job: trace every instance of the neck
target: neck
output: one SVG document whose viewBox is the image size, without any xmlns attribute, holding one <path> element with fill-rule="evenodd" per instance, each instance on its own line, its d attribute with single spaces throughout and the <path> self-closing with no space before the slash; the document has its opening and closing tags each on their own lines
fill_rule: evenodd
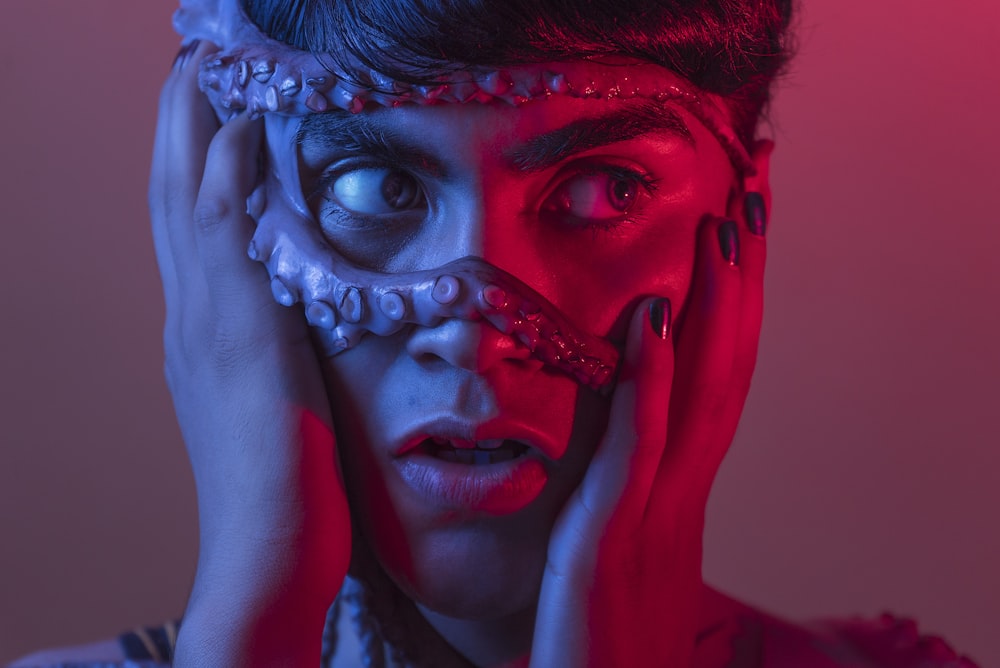
<svg viewBox="0 0 1000 668">
<path fill-rule="evenodd" d="M 499 619 L 481 620 L 460 619 L 444 616 L 417 604 L 419 612 L 444 640 L 477 668 L 526 668 L 529 660 L 535 621 L 535 609 L 531 608 Z"/>
</svg>

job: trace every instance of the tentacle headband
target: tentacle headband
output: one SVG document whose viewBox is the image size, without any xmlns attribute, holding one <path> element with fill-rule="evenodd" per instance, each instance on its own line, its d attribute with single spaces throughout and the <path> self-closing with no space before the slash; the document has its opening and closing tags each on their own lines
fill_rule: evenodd
<svg viewBox="0 0 1000 668">
<path fill-rule="evenodd" d="M 747 151 L 726 118 L 726 113 L 707 96 L 666 76 L 666 69 L 652 64 L 629 63 L 609 64 L 596 73 L 592 63 L 573 62 L 494 69 L 460 70 L 446 74 L 438 85 L 424 86 L 396 80 L 367 67 L 348 55 L 338 55 L 338 64 L 324 63 L 314 54 L 295 49 L 267 37 L 244 15 L 238 0 L 181 0 L 181 8 L 174 14 L 175 29 L 187 38 L 204 38 L 219 44 L 223 50 L 203 62 L 199 83 L 222 119 L 245 110 L 255 117 L 269 113 L 300 115 L 338 108 L 357 113 L 370 104 L 392 107 L 407 104 L 461 103 L 503 101 L 514 105 L 554 95 L 612 100 L 638 98 L 677 103 L 698 119 L 719 141 L 739 173 L 752 174 L 755 169 Z"/>
</svg>

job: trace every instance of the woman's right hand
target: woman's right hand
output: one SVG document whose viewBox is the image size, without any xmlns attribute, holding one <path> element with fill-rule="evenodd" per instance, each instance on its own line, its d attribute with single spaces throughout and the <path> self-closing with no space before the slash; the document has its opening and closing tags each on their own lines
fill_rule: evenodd
<svg viewBox="0 0 1000 668">
<path fill-rule="evenodd" d="M 149 195 L 154 241 L 165 295 L 165 373 L 193 469 L 198 498 L 200 539 L 197 573 L 178 640 L 176 666 L 318 666 L 325 612 L 340 588 L 351 556 L 348 503 L 337 464 L 330 408 L 317 357 L 301 312 L 280 307 L 272 298 L 264 268 L 246 257 L 254 223 L 246 214 L 246 199 L 257 183 L 263 124 L 240 115 L 221 128 L 197 84 L 198 63 L 215 47 L 206 43 L 181 51 L 161 94 Z"/>
</svg>

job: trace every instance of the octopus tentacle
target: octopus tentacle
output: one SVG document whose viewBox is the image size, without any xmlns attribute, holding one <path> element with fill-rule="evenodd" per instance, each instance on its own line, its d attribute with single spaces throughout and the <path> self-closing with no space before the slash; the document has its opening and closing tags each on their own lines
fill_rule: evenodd
<svg viewBox="0 0 1000 668">
<path fill-rule="evenodd" d="M 325 68 L 313 55 L 283 46 L 253 44 L 235 47 L 202 62 L 199 84 L 223 118 L 245 110 L 254 117 L 269 113 L 296 115 L 339 109 L 357 113 L 370 104 L 392 107 L 404 104 L 431 104 L 499 101 L 516 105 L 558 94 L 577 98 L 614 99 L 650 99 L 659 102 L 674 102 L 685 108 L 714 134 L 738 170 L 751 174 L 754 168 L 749 155 L 720 110 L 704 102 L 702 97 L 678 83 L 665 79 L 663 69 L 654 65 L 609 65 L 596 74 L 582 62 L 524 66 L 500 71 L 465 71 L 450 74 L 447 81 L 434 86 L 421 86 L 368 75 L 371 85 L 353 81 L 347 74 L 337 75 Z"/>
<path fill-rule="evenodd" d="M 716 137 L 738 171 L 751 175 L 755 170 L 752 160 L 728 121 L 725 111 L 708 95 L 702 94 L 660 66 L 635 62 L 608 62 L 595 74 L 592 62 L 564 62 L 499 69 L 460 69 L 443 74 L 434 85 L 417 85 L 397 80 L 362 65 L 355 57 L 339 52 L 335 63 L 325 62 L 319 57 L 268 38 L 247 18 L 237 0 L 183 0 L 173 20 L 178 31 L 187 38 L 208 39 L 220 45 L 222 51 L 203 60 L 198 82 L 222 120 L 245 110 L 252 117 L 268 114 L 299 115 L 341 109 L 357 114 L 370 104 L 392 107 L 408 104 L 428 104 L 502 101 L 514 105 L 558 95 L 611 100 L 639 98 L 676 103 L 693 115 Z"/>
<path fill-rule="evenodd" d="M 320 330 L 318 338 L 330 356 L 353 347 L 368 333 L 387 337 L 411 325 L 433 327 L 445 319 L 484 320 L 525 347 L 537 359 L 595 390 L 610 388 L 620 354 L 611 343 L 580 328 L 547 299 L 515 277 L 478 257 L 461 258 L 431 270 L 387 274 L 359 268 L 347 261 L 322 236 L 314 222 L 284 205 L 284 197 L 266 198 L 266 189 L 278 186 L 272 182 L 263 184 L 248 199 L 248 212 L 259 222 L 247 255 L 266 264 L 275 300 L 286 306 L 302 302 L 308 323 Z"/>
</svg>

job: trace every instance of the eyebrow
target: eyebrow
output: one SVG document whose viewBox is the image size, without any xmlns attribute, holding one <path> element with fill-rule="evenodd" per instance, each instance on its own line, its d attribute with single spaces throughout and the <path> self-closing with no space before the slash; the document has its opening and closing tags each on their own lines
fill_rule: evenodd
<svg viewBox="0 0 1000 668">
<path fill-rule="evenodd" d="M 299 127 L 295 139 L 297 145 L 305 145 L 323 150 L 361 154 L 379 159 L 393 165 L 415 168 L 432 176 L 439 177 L 444 173 L 443 167 L 437 159 L 390 128 L 379 127 L 362 114 L 354 114 L 344 111 L 330 111 L 330 112 L 306 115 Z"/>
<path fill-rule="evenodd" d="M 590 118 L 579 119 L 526 141 L 504 152 L 505 156 L 516 169 L 528 173 L 543 171 L 578 153 L 655 133 L 668 133 L 695 147 L 693 134 L 675 110 L 661 103 L 647 101 L 640 104 Z M 342 111 L 306 115 L 296 134 L 296 145 L 307 145 L 327 151 L 336 151 L 368 155 L 395 165 L 413 167 L 433 176 L 442 176 L 445 170 L 435 157 L 390 128 L 373 124 L 368 116 Z"/>
<path fill-rule="evenodd" d="M 693 134 L 676 111 L 661 103 L 647 101 L 640 105 L 633 106 L 596 117 L 576 120 L 561 128 L 556 129 L 531 139 L 507 152 L 508 159 L 520 170 L 526 172 L 536 172 L 545 170 L 576 154 L 599 147 L 633 139 L 652 133 L 665 132 L 681 139 L 691 146 L 696 146 Z"/>
</svg>

